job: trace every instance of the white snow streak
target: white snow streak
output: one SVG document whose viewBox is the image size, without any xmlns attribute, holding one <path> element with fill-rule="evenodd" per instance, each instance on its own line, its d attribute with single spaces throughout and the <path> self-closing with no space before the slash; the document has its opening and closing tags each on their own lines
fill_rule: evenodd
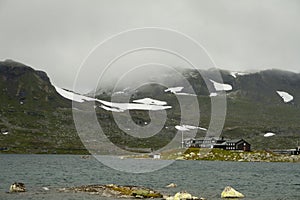
<svg viewBox="0 0 300 200">
<path fill-rule="evenodd" d="M 271 137 L 277 134 L 270 132 L 269 132 L 265 134 L 264 133 L 264 137 Z"/>
<path fill-rule="evenodd" d="M 197 129 L 205 131 L 207 131 L 207 129 L 206 128 L 198 127 L 190 125 L 180 125 L 182 126 L 177 125 L 174 127 L 178 130 L 183 131 L 187 131 Z"/>
<path fill-rule="evenodd" d="M 81 95 L 59 88 L 55 86 L 56 91 L 63 97 L 73 101 L 83 103 L 81 102 L 90 101 L 95 101 L 104 104 L 100 106 L 100 107 L 106 110 L 112 111 L 115 112 L 122 112 L 126 110 L 164 110 L 172 108 L 173 107 L 165 105 L 168 103 L 161 101 L 155 100 L 148 98 L 139 100 L 135 100 L 139 103 L 119 103 L 109 102 L 102 100 L 101 100 L 94 98 L 88 97 Z M 148 103 L 153 103 L 154 101 L 154 105 L 150 104 Z"/>
<path fill-rule="evenodd" d="M 150 105 L 161 105 L 159 106 L 167 105 L 167 102 L 163 101 L 156 100 L 149 98 L 145 98 L 143 99 L 135 100 L 132 102 L 137 103 L 138 103 Z"/>
<path fill-rule="evenodd" d="M 232 90 L 232 86 L 228 84 L 219 83 L 210 79 L 210 80 L 213 84 L 215 88 L 216 91 L 224 91 L 222 90 L 227 91 L 228 91 Z"/>
<path fill-rule="evenodd" d="M 283 91 L 276 91 L 278 95 L 282 98 L 285 103 L 287 103 L 293 100 L 294 97 L 288 93 Z"/>
<path fill-rule="evenodd" d="M 176 93 L 177 93 L 183 90 L 184 87 L 171 87 L 173 88 L 169 88 L 163 91 L 167 92 Z"/>
</svg>

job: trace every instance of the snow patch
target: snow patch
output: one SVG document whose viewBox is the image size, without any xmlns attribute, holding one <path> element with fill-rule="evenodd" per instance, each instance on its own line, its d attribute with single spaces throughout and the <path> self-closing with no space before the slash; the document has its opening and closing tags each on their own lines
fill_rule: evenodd
<svg viewBox="0 0 300 200">
<path fill-rule="evenodd" d="M 82 102 L 89 101 L 95 101 L 104 104 L 99 107 L 106 110 L 116 112 L 122 112 L 126 110 L 154 110 L 152 111 L 160 110 L 164 110 L 172 108 L 173 107 L 169 106 L 165 105 L 168 103 L 162 101 L 154 100 L 149 98 L 138 100 L 136 100 L 141 102 L 137 103 L 119 103 L 109 102 L 102 100 L 97 99 L 95 98 L 87 97 L 83 95 L 76 94 L 72 92 L 68 91 L 65 90 L 55 86 L 56 91 L 62 96 L 70 100 L 82 103 Z M 149 101 L 156 103 L 157 104 L 151 105 L 153 104 L 147 104 L 145 103 Z"/>
<path fill-rule="evenodd" d="M 230 72 L 230 75 L 234 77 L 235 79 L 238 75 L 239 76 L 247 75 L 249 73 L 239 72 Z"/>
<path fill-rule="evenodd" d="M 286 92 L 282 91 L 276 91 L 278 95 L 282 98 L 285 103 L 287 103 L 293 100 L 295 98 L 293 96 Z"/>
<path fill-rule="evenodd" d="M 176 93 L 182 91 L 184 87 L 171 87 L 173 88 L 169 88 L 163 91 L 167 92 Z"/>
<path fill-rule="evenodd" d="M 8 132 L 4 132 L 1 134 L 6 135 L 8 134 Z"/>
<path fill-rule="evenodd" d="M 277 134 L 270 132 L 269 132 L 265 134 L 264 133 L 264 137 L 271 137 Z"/>
<path fill-rule="evenodd" d="M 217 93 L 209 93 L 211 94 L 208 96 L 213 97 L 217 96 Z"/>
<path fill-rule="evenodd" d="M 207 129 L 206 128 L 198 127 L 190 125 L 180 125 L 182 126 L 176 125 L 175 128 L 180 131 L 188 131 L 197 129 L 205 131 L 207 131 Z"/>
<path fill-rule="evenodd" d="M 101 105 L 100 108 L 101 108 L 108 111 L 117 112 L 123 112 L 125 111 L 118 108 L 109 107 L 104 105 Z"/>
<path fill-rule="evenodd" d="M 121 112 L 127 110 L 151 110 L 155 111 L 160 110 L 164 110 L 172 108 L 172 106 L 168 106 L 154 105 L 145 104 L 131 103 L 119 103 L 109 102 L 97 99 L 96 101 L 101 103 L 105 105 L 106 107 L 101 106 L 103 107 L 100 108 L 107 109 L 111 109 L 111 111 Z M 114 110 L 116 109 L 120 111 L 118 111 Z"/>
<path fill-rule="evenodd" d="M 232 86 L 228 84 L 219 83 L 210 79 L 209 79 L 213 84 L 214 86 L 216 91 L 221 91 L 225 90 L 223 91 L 228 91 L 232 90 Z"/>
<path fill-rule="evenodd" d="M 88 97 L 82 95 L 76 94 L 72 92 L 68 91 L 58 87 L 54 86 L 56 90 L 59 94 L 65 98 L 76 102 L 93 101 L 96 99 Z"/>
<path fill-rule="evenodd" d="M 188 131 L 191 130 L 183 126 L 176 125 L 175 128 L 180 131 Z"/>
<path fill-rule="evenodd" d="M 168 92 L 170 92 L 177 95 L 188 96 L 197 96 L 196 94 L 186 93 L 180 92 L 182 91 L 184 87 L 171 87 L 173 88 L 169 88 L 163 91 Z"/>
<path fill-rule="evenodd" d="M 175 93 L 176 95 L 189 96 L 196 96 L 198 95 L 187 93 Z"/>
<path fill-rule="evenodd" d="M 149 98 L 145 98 L 143 99 L 135 100 L 132 102 L 138 103 L 150 105 L 161 105 L 159 106 L 167 105 L 167 102 L 163 101 L 156 100 Z"/>
</svg>

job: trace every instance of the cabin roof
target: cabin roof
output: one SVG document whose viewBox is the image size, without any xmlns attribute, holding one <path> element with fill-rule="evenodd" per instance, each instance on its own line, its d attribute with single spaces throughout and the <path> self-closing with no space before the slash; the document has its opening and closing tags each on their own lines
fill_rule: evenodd
<svg viewBox="0 0 300 200">
<path fill-rule="evenodd" d="M 241 141 L 246 141 L 242 139 L 233 139 L 231 140 L 225 141 L 228 143 L 237 143 Z"/>
</svg>

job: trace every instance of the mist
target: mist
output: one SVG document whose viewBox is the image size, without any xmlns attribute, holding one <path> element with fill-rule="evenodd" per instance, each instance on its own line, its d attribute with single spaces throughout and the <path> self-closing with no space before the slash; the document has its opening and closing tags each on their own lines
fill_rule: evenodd
<svg viewBox="0 0 300 200">
<path fill-rule="evenodd" d="M 186 68 L 186 64 L 176 58 L 154 52 L 152 56 L 154 59 L 150 62 L 151 54 L 141 55 L 135 54 L 121 60 L 107 71 L 103 71 L 108 63 L 98 63 L 97 70 L 91 69 L 85 73 L 81 74 L 82 66 L 91 61 L 89 56 L 95 47 L 112 36 L 126 30 L 145 27 L 158 27 L 175 30 L 189 36 L 199 43 L 211 57 L 208 63 L 205 59 L 199 68 L 217 67 L 223 69 L 238 71 L 260 70 L 274 68 L 299 72 L 300 60 L 299 54 L 300 50 L 300 26 L 298 25 L 300 17 L 300 2 L 296 0 L 285 1 L 275 0 L 246 0 L 242 1 L 224 0 L 200 1 L 196 0 L 178 1 L 129 0 L 125 1 L 110 0 L 90 1 L 78 0 L 74 1 L 68 0 L 64 1 L 52 0 L 39 1 L 35 0 L 22 1 L 12 0 L 0 0 L 0 60 L 11 59 L 21 62 L 40 70 L 46 71 L 54 85 L 64 88 L 76 89 L 80 92 L 87 92 L 101 85 L 110 85 L 109 81 L 115 83 L 122 77 L 133 84 L 135 78 L 143 79 L 149 81 L 158 74 L 165 70 L 156 67 L 155 71 L 146 69 L 147 63 L 158 63 L 178 67 Z M 119 43 L 105 50 L 110 53 L 129 44 L 123 43 Z M 143 63 L 142 69 L 128 77 L 127 73 Z M 175 40 L 172 47 L 184 47 L 185 43 Z M 189 54 L 193 54 L 195 49 L 190 49 Z M 101 78 L 101 74 L 105 74 L 105 79 Z M 155 36 L 148 35 L 155 41 Z M 144 39 L 136 37 L 137 41 Z M 144 60 L 143 56 L 150 58 Z M 163 62 L 157 58 L 163 58 Z M 163 39 L 159 38 L 158 43 Z M 169 36 L 165 36 L 166 41 Z"/>
</svg>

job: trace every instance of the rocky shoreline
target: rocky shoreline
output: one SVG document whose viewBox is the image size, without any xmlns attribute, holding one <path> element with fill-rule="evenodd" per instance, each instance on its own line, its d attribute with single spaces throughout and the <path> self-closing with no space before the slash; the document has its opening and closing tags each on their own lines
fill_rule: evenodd
<svg viewBox="0 0 300 200">
<path fill-rule="evenodd" d="M 109 184 L 105 185 L 87 185 L 75 187 L 67 188 L 63 188 L 58 191 L 63 192 L 86 192 L 90 194 L 96 195 L 100 195 L 102 197 L 112 198 L 129 199 L 146 199 L 150 198 L 153 199 L 176 200 L 205 200 L 205 198 L 201 198 L 194 196 L 187 192 L 186 191 L 182 192 L 177 192 L 174 196 L 160 193 L 160 192 L 154 190 L 149 188 L 138 186 L 123 186 L 112 184 Z M 172 185 L 173 188 L 173 184 L 169 184 Z M 174 183 L 174 187 L 176 187 L 175 185 Z M 171 186 L 167 186 L 165 187 L 169 187 Z"/>
<path fill-rule="evenodd" d="M 159 192 L 156 191 L 149 188 L 138 186 L 123 186 L 112 184 L 108 184 L 106 185 L 85 185 L 76 187 L 66 188 L 62 188 L 58 191 L 63 192 L 86 192 L 92 194 L 99 195 L 103 197 L 118 198 L 136 198 L 140 199 L 147 198 L 163 198 L 163 195 Z"/>
<path fill-rule="evenodd" d="M 84 192 L 95 195 L 99 195 L 102 197 L 112 198 L 129 199 L 146 199 L 150 198 L 153 199 L 176 200 L 206 200 L 202 197 L 197 197 L 185 191 L 177 192 L 174 196 L 161 193 L 152 189 L 144 187 L 138 186 L 123 186 L 112 184 L 108 184 L 106 185 L 87 185 L 75 187 L 67 188 L 62 188 L 58 191 L 63 192 Z M 221 194 L 221 198 L 244 198 L 245 196 L 241 193 L 237 191 L 233 188 L 227 185 Z M 172 183 L 166 186 L 168 188 L 172 187 L 176 187 L 176 184 Z"/>
<path fill-rule="evenodd" d="M 182 151 L 163 152 L 161 158 L 161 159 L 182 160 L 196 160 L 219 161 L 223 161 L 246 162 L 300 162 L 300 155 L 284 155 L 276 154 L 272 152 L 263 150 L 256 150 L 248 152 L 242 151 L 235 151 L 216 149 L 210 149 L 202 148 L 204 149 L 194 148 L 189 148 L 189 149 Z"/>
<path fill-rule="evenodd" d="M 206 200 L 202 197 L 197 197 L 185 191 L 177 192 L 174 196 L 170 195 L 162 194 L 162 193 L 146 187 L 138 186 L 127 185 L 123 186 L 114 184 L 107 184 L 105 185 L 85 185 L 67 188 L 61 188 L 57 191 L 62 192 L 72 192 L 77 193 L 81 192 L 88 193 L 92 195 L 98 195 L 102 197 L 124 199 L 149 199 L 149 198 L 153 199 L 176 200 Z M 221 198 L 244 198 L 245 196 L 241 193 L 237 191 L 233 188 L 227 185 L 221 194 Z M 27 191 L 24 183 L 18 182 L 14 182 L 10 187 L 9 193 L 23 193 Z M 166 188 L 173 188 L 178 186 L 173 183 L 166 186 Z M 49 188 L 42 188 L 45 190 L 49 190 Z"/>
</svg>

